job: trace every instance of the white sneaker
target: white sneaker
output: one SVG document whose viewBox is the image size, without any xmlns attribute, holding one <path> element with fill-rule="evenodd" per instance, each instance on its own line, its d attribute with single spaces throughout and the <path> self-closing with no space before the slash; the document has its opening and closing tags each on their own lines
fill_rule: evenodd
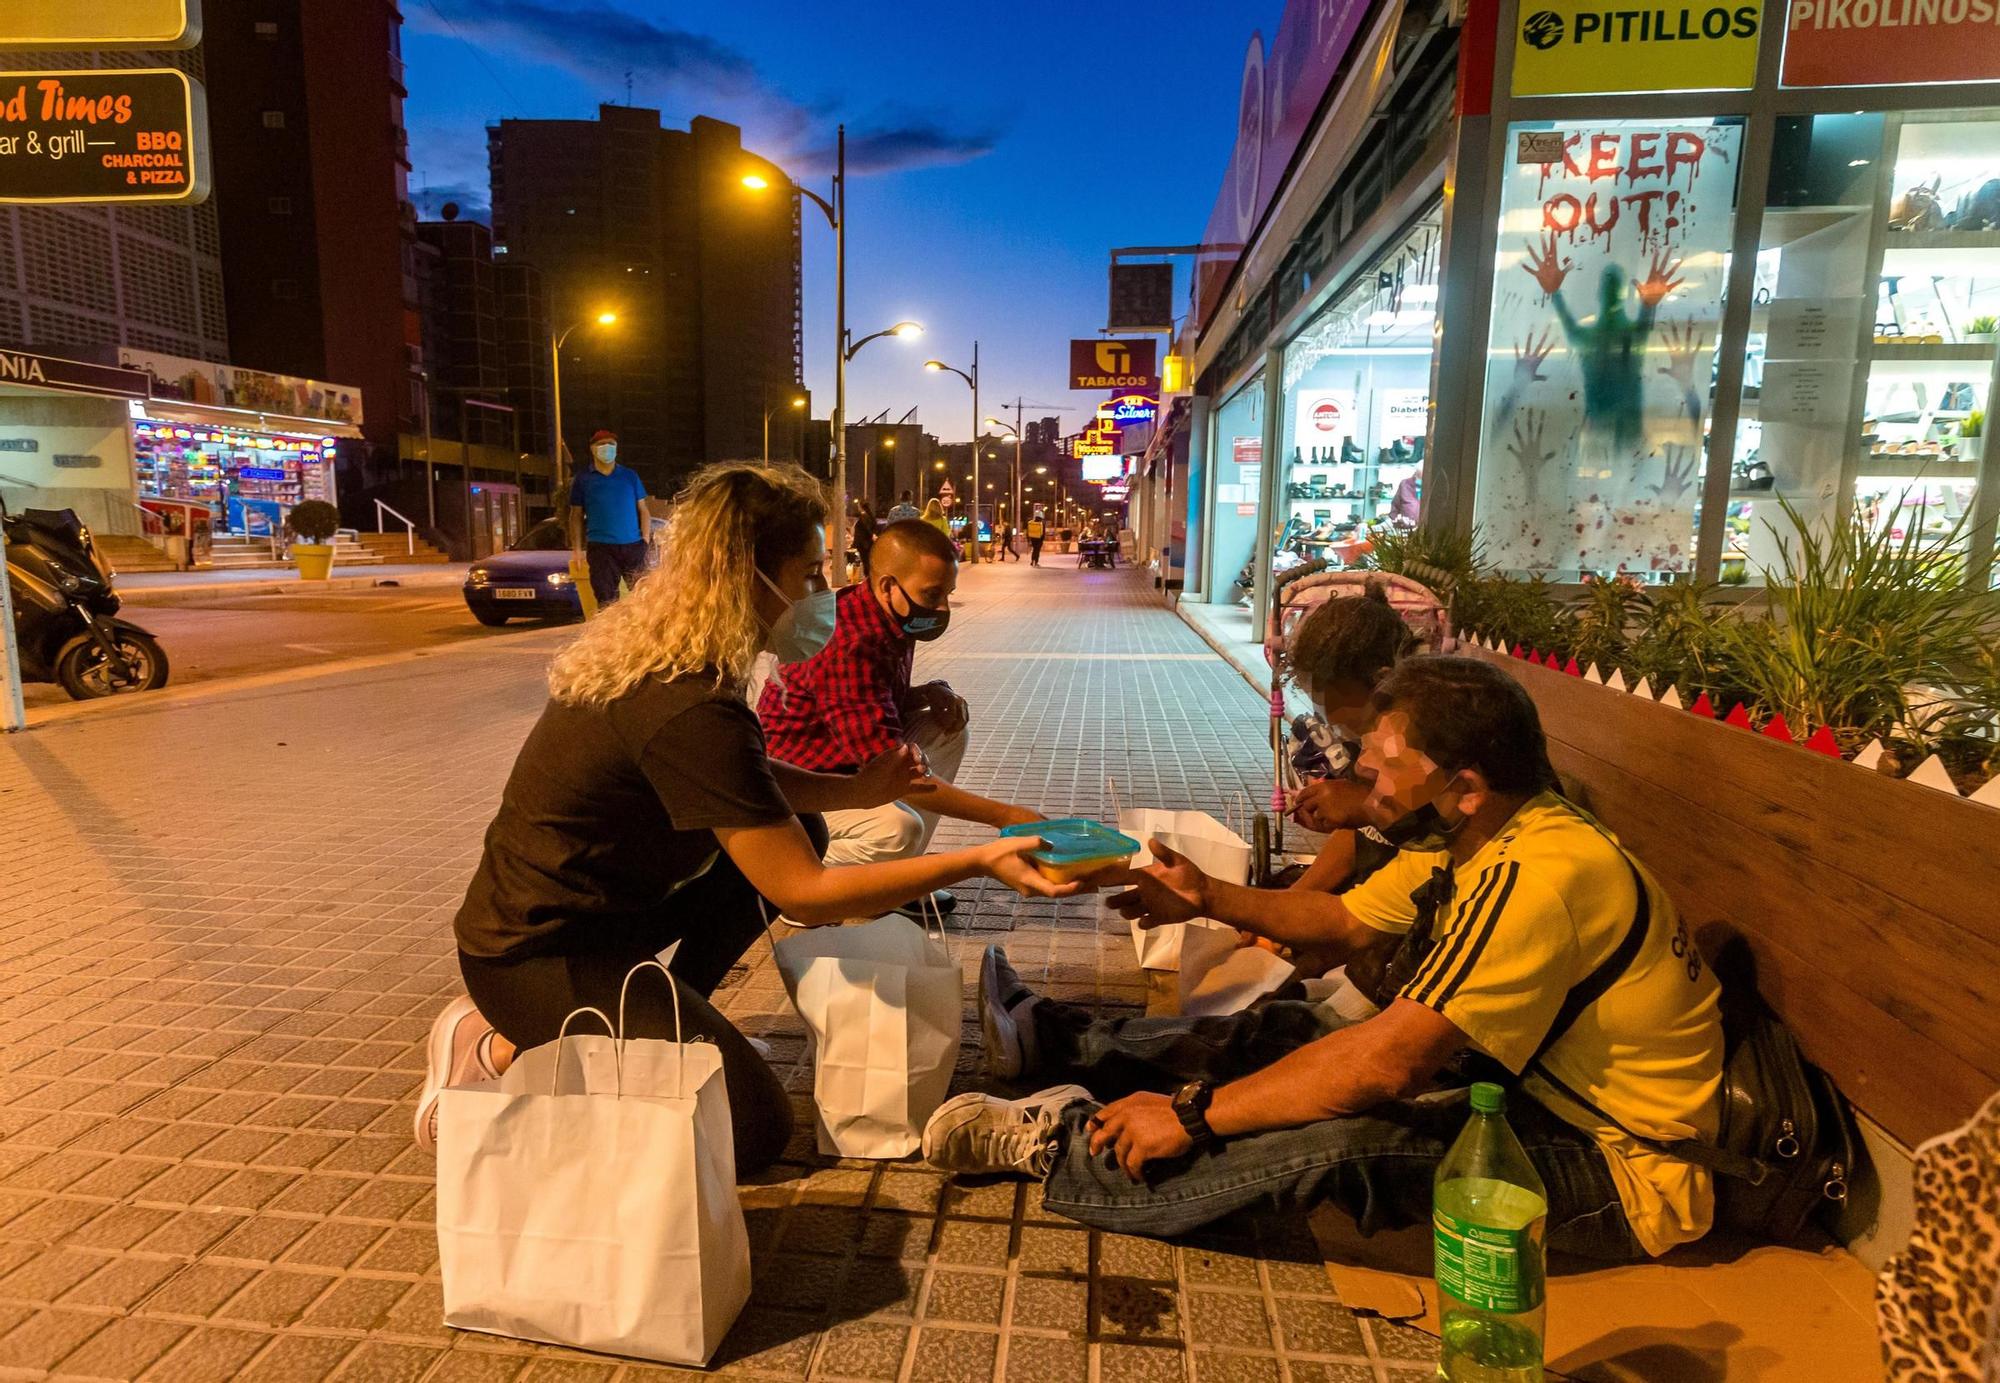
<svg viewBox="0 0 2000 1383">
<path fill-rule="evenodd" d="M 1061 1126 L 1060 1114 L 1069 1104 L 1093 1099 L 1085 1088 L 1073 1084 L 1054 1087 L 1013 1102 L 974 1091 L 959 1095 L 943 1104 L 928 1121 L 922 1138 L 922 1153 L 931 1165 L 946 1172 L 976 1174 L 1008 1173 L 1041 1179 L 1047 1176 L 1053 1164 L 1055 1131 Z"/>
<path fill-rule="evenodd" d="M 495 1030 L 466 995 L 452 1000 L 435 1020 L 427 1044 L 427 1079 L 414 1114 L 413 1129 L 416 1144 L 426 1151 L 435 1152 L 438 1102 L 441 1091 L 446 1087 L 499 1078 L 491 1057 L 491 1040 Z"/>
<path fill-rule="evenodd" d="M 1016 1080 L 1037 1068 L 1032 1009 L 1038 998 L 1025 986 L 998 945 L 986 946 L 981 963 L 978 1003 L 987 1072 L 998 1080 Z"/>
</svg>

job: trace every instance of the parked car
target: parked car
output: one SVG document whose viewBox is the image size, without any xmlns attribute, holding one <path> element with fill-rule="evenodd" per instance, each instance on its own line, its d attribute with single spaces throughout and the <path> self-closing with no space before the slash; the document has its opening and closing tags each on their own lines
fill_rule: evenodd
<svg viewBox="0 0 2000 1383">
<path fill-rule="evenodd" d="M 583 613 L 581 599 L 569 573 L 571 551 L 561 522 L 549 517 L 533 525 L 507 550 L 472 564 L 462 591 L 471 614 L 483 625 L 498 626 L 515 617 L 551 620 L 581 619 Z"/>
</svg>

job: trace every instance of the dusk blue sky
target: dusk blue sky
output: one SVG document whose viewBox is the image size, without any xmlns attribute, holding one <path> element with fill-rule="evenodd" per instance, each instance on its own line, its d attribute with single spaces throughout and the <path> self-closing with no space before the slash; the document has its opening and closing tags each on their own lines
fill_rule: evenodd
<svg viewBox="0 0 2000 1383">
<path fill-rule="evenodd" d="M 747 147 L 774 158 L 824 195 L 833 127 L 844 118 L 850 136 L 849 320 L 859 335 L 908 317 L 926 324 L 923 339 L 872 343 L 849 370 L 849 417 L 920 407 L 921 422 L 944 440 L 964 440 L 972 423 L 969 393 L 956 377 L 924 374 L 920 364 L 933 354 L 963 368 L 980 339 L 983 415 L 1015 397 L 1069 406 L 1068 431 L 1102 398 L 1066 390 L 1067 340 L 1096 334 L 1104 324 L 1108 250 L 1115 245 L 1191 243 L 1199 238 L 1230 155 L 1242 54 L 1253 30 L 1273 32 L 1283 4 L 1178 2 L 1138 6 L 1028 0 L 996 5 L 825 4 L 823 0 L 739 0 L 738 4 L 536 0 L 404 0 L 414 191 L 427 215 L 448 195 L 482 208 L 486 202 L 485 123 L 504 117 L 592 118 L 600 101 L 624 102 L 628 66 L 633 104 L 657 107 L 670 126 L 702 113 L 741 124 Z M 823 218 L 808 206 L 804 250 L 806 377 L 820 415 L 830 412 L 833 392 L 833 243 Z"/>
</svg>

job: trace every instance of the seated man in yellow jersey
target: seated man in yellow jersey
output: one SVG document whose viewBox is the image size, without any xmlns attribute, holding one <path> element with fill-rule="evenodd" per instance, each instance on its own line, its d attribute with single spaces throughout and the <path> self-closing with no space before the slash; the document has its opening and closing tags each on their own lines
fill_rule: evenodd
<svg viewBox="0 0 2000 1383">
<path fill-rule="evenodd" d="M 1346 894 L 1257 891 L 1220 883 L 1154 843 L 1155 865 L 1098 880 L 1133 885 L 1112 904 L 1149 926 L 1205 915 L 1293 946 L 1357 953 L 1384 933 L 1400 935 L 1395 994 L 1378 1016 L 1321 1031 L 1266 1031 L 1257 1011 L 1206 1022 L 1207 1071 L 1169 1095 L 1142 1091 L 1100 1107 L 1081 1086 L 1060 1086 L 1016 1102 L 968 1093 L 940 1107 L 924 1134 L 925 1155 L 947 1171 L 1020 1173 L 1044 1179 L 1044 1206 L 1090 1225 L 1125 1233 L 1179 1235 L 1244 1207 L 1334 1201 L 1370 1231 L 1427 1221 L 1436 1167 L 1469 1115 L 1467 1088 L 1438 1077 L 1464 1051 L 1519 1078 L 1527 1097 L 1509 1102 L 1508 1118 L 1549 1191 L 1548 1247 L 1614 1261 L 1658 1254 L 1707 1232 L 1714 1208 L 1708 1172 L 1637 1144 L 1611 1122 L 1654 1141 L 1716 1136 L 1723 1046 L 1718 983 L 1701 963 L 1671 902 L 1605 830 L 1555 794 L 1534 703 L 1502 669 L 1473 659 L 1425 656 L 1404 661 L 1382 682 L 1356 771 L 1368 785 L 1367 815 L 1402 853 Z M 1021 992 L 987 1006 L 989 1041 L 1013 1039 L 1022 1074 L 1059 1074 L 1079 1061 L 1032 1013 L 1037 997 Z"/>
</svg>

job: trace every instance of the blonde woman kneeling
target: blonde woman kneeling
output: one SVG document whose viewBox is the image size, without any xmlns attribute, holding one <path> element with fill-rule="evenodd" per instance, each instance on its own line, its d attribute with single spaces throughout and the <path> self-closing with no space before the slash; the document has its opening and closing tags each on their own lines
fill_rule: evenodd
<svg viewBox="0 0 2000 1383">
<path fill-rule="evenodd" d="M 803 661 L 824 644 L 833 620 L 821 531 L 827 511 L 819 485 L 799 470 L 725 462 L 698 473 L 675 507 L 661 563 L 625 600 L 604 611 L 552 664 L 549 703 L 521 750 L 454 927 L 467 994 L 440 1014 L 429 1041 L 429 1077 L 415 1117 L 418 1143 L 434 1146 L 436 1093 L 446 1085 L 497 1076 L 518 1050 L 553 1041 L 565 1016 L 584 1004 L 613 1012 L 628 968 L 679 941 L 672 966 L 687 1032 L 718 1043 L 730 1097 L 739 1172 L 755 1171 L 780 1155 L 791 1133 L 791 1104 L 775 1072 L 706 998 L 765 927 L 758 899 L 805 925 L 874 916 L 971 876 L 989 876 L 1028 894 L 1059 895 L 1022 856 L 1037 842 L 1012 838 L 954 852 L 865 865 L 825 867 L 820 811 L 877 807 L 902 797 L 920 778 L 921 764 L 907 747 L 887 752 L 850 775 L 818 775 L 770 759 L 743 687 L 756 657 L 768 647 L 783 662 Z M 633 1036 L 671 1037 L 671 1000 L 657 976 L 634 984 L 628 1019 Z"/>
</svg>

